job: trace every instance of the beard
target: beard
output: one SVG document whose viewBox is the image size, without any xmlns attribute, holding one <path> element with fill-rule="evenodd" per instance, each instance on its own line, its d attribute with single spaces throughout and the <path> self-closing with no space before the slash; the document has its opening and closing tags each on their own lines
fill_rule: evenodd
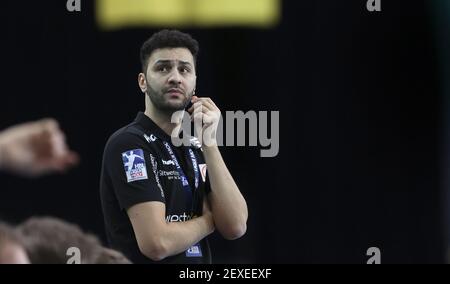
<svg viewBox="0 0 450 284">
<path fill-rule="evenodd" d="M 178 102 L 171 101 L 169 97 L 166 94 L 167 90 L 174 87 L 172 86 L 166 90 L 160 90 L 158 91 L 154 89 L 147 83 L 147 88 L 148 92 L 147 95 L 149 96 L 150 100 L 157 109 L 164 112 L 171 113 L 185 109 L 189 103 L 193 96 L 193 92 L 183 94 L 183 99 Z"/>
</svg>

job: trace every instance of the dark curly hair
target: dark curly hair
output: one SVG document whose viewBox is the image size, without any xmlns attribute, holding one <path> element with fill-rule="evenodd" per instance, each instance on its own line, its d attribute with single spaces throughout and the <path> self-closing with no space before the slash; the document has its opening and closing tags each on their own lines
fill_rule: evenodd
<svg viewBox="0 0 450 284">
<path fill-rule="evenodd" d="M 140 51 L 140 58 L 143 72 L 146 73 L 148 62 L 148 60 L 153 52 L 157 49 L 166 48 L 176 48 L 181 47 L 186 48 L 192 53 L 194 60 L 195 66 L 197 62 L 197 57 L 199 50 L 199 46 L 198 42 L 194 39 L 189 34 L 181 32 L 177 30 L 172 30 L 164 29 L 154 34 L 147 40 L 143 44 Z"/>
</svg>

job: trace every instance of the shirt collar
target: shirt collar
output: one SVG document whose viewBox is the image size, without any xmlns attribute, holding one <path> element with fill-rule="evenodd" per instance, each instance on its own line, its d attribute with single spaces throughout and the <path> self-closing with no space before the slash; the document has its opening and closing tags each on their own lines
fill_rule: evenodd
<svg viewBox="0 0 450 284">
<path fill-rule="evenodd" d="M 171 141 L 171 136 L 166 133 L 149 117 L 143 112 L 139 112 L 136 117 L 135 122 L 140 125 L 147 131 L 155 135 L 159 138 L 165 141 Z"/>
<path fill-rule="evenodd" d="M 143 112 L 139 112 L 136 117 L 135 122 L 143 127 L 145 131 L 147 131 L 152 134 L 156 136 L 162 140 L 167 142 L 172 143 L 171 136 L 169 135 L 165 132 L 149 117 Z M 191 143 L 189 147 L 193 147 L 197 149 L 201 149 L 201 147 L 200 143 L 197 138 L 194 137 L 190 135 L 188 135 L 189 138 Z M 182 131 L 180 134 L 180 139 L 182 139 L 183 135 L 185 135 Z"/>
</svg>

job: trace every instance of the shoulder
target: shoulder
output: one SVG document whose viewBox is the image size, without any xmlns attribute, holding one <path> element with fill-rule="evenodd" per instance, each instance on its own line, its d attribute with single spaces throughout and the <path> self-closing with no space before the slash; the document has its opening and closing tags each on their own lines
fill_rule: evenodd
<svg viewBox="0 0 450 284">
<path fill-rule="evenodd" d="M 145 147 L 144 131 L 135 123 L 132 123 L 118 130 L 111 135 L 108 140 L 105 147 L 105 154 L 111 151 L 120 150 L 124 150 L 129 147 Z"/>
</svg>

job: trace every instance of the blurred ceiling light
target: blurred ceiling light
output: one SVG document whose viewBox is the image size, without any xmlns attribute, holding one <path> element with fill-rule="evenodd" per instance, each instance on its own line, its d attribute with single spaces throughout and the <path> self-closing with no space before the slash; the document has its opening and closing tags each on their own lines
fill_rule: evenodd
<svg viewBox="0 0 450 284">
<path fill-rule="evenodd" d="M 101 29 L 110 30 L 132 27 L 198 27 L 202 28 L 213 27 L 227 27 L 232 26 L 270 28 L 277 25 L 281 15 L 281 0 L 97 0 L 96 7 L 97 21 Z"/>
</svg>

